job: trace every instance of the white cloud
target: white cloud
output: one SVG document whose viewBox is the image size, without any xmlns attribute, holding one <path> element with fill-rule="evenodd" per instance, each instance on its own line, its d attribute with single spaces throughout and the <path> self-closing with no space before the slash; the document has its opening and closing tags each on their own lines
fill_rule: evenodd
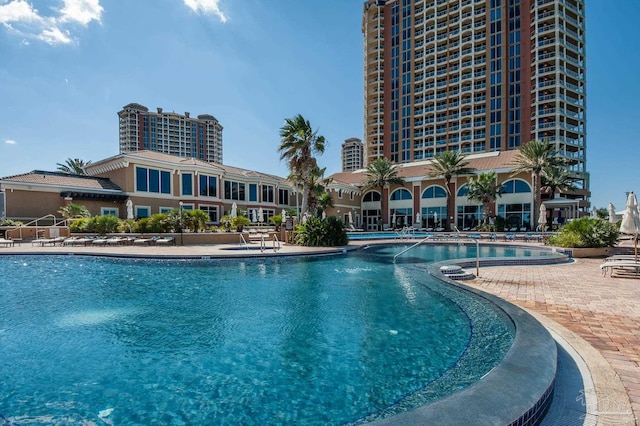
<svg viewBox="0 0 640 426">
<path fill-rule="evenodd" d="M 205 14 L 210 14 L 218 16 L 221 22 L 225 23 L 228 20 L 220 8 L 219 5 L 220 0 L 183 0 L 185 5 L 193 11 L 197 13 L 201 12 Z"/>
<path fill-rule="evenodd" d="M 100 4 L 100 0 L 58 0 L 63 4 L 61 8 L 51 8 L 51 14 L 45 15 L 33 7 L 29 0 L 10 0 L 5 4 L 0 4 L 0 23 L 10 32 L 22 38 L 21 44 L 29 45 L 29 39 L 42 41 L 51 45 L 69 44 L 74 41 L 72 34 L 75 25 L 86 26 L 93 21 L 101 22 L 101 16 L 104 9 Z"/>
<path fill-rule="evenodd" d="M 100 22 L 102 13 L 104 11 L 103 7 L 99 4 L 99 0 L 64 0 L 64 6 L 60 11 L 61 15 L 60 22 L 77 22 L 84 26 L 86 26 L 92 21 Z"/>
<path fill-rule="evenodd" d="M 16 141 L 14 140 L 8 139 L 4 141 L 6 143 L 4 144 L 15 145 L 16 143 Z"/>
</svg>

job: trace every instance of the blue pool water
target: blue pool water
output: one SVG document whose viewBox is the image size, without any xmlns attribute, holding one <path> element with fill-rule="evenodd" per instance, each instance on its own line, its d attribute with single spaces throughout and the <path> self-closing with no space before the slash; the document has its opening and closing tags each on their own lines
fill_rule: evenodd
<svg viewBox="0 0 640 426">
<path fill-rule="evenodd" d="M 501 360 L 514 338 L 509 320 L 484 301 L 431 278 L 424 270 L 424 261 L 468 256 L 459 246 L 420 247 L 399 266 L 389 262 L 397 247 L 373 247 L 353 254 L 321 258 L 206 261 L 177 261 L 110 259 L 73 256 L 0 256 L 0 267 L 4 278 L 0 283 L 0 376 L 2 380 L 0 415 L 14 423 L 81 424 L 341 424 L 367 420 L 415 407 L 456 391 L 478 380 Z"/>
</svg>

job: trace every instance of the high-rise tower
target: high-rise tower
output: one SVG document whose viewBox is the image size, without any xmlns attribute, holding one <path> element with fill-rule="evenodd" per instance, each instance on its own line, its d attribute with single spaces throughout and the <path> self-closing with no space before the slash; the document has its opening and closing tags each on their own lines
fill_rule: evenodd
<svg viewBox="0 0 640 426">
<path fill-rule="evenodd" d="M 531 140 L 542 139 L 552 143 L 557 153 L 568 161 L 568 169 L 576 180 L 577 190 L 567 195 L 576 198 L 588 199 L 589 176 L 586 170 L 585 12 L 582 0 L 367 0 L 363 10 L 365 108 L 365 163 L 383 156 L 396 163 L 406 163 L 427 159 L 444 150 L 456 150 L 466 153 L 513 150 Z"/>
<path fill-rule="evenodd" d="M 347 138 L 342 145 L 342 172 L 357 170 L 363 168 L 363 144 L 361 140 L 357 138 Z"/>
<path fill-rule="evenodd" d="M 157 108 L 157 112 L 150 112 L 148 108 L 136 103 L 129 103 L 119 113 L 119 131 L 120 153 L 142 150 L 147 150 L 164 153 L 181 157 L 193 157 L 204 161 L 222 164 L 222 127 L 216 118 L 211 115 L 205 114 L 192 118 L 187 111 L 184 115 L 173 112 L 166 112 L 161 108 Z"/>
</svg>

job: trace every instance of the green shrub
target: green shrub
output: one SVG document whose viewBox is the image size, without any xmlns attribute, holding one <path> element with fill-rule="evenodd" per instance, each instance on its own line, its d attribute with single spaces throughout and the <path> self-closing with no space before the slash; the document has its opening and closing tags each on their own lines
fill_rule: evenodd
<svg viewBox="0 0 640 426">
<path fill-rule="evenodd" d="M 11 219 L 0 219 L 0 226 L 4 226 L 9 227 L 15 226 L 16 227 L 21 226 L 24 224 L 22 222 L 13 220 Z"/>
<path fill-rule="evenodd" d="M 117 232 L 120 226 L 121 221 L 118 217 L 110 215 L 103 215 L 101 216 L 94 216 L 89 219 L 88 226 L 89 232 L 94 232 L 99 234 L 104 235 L 108 233 L 113 233 Z"/>
<path fill-rule="evenodd" d="M 149 233 L 150 231 L 150 218 L 146 217 L 145 218 L 141 218 L 136 221 L 134 226 L 133 229 L 134 232 L 143 234 L 145 233 Z"/>
<path fill-rule="evenodd" d="M 239 232 L 241 232 L 244 226 L 246 226 L 250 225 L 251 221 L 245 216 L 236 216 L 238 217 L 234 217 L 231 221 L 231 226 L 237 230 Z"/>
<path fill-rule="evenodd" d="M 88 228 L 89 220 L 88 218 L 79 218 L 71 221 L 69 225 L 70 231 L 73 233 L 78 233 L 91 232 L 86 228 Z"/>
<path fill-rule="evenodd" d="M 616 245 L 619 234 L 619 230 L 617 226 L 599 218 L 584 217 L 569 222 L 562 227 L 558 234 L 552 236 L 547 239 L 547 244 L 561 247 L 584 248 L 593 248 L 612 247 Z"/>
<path fill-rule="evenodd" d="M 158 213 L 152 215 L 149 221 L 149 232 L 154 233 L 161 233 L 170 232 L 174 228 L 168 219 L 168 215 L 163 213 Z"/>
<path fill-rule="evenodd" d="M 344 222 L 340 219 L 332 216 L 325 219 L 314 217 L 310 217 L 305 224 L 297 226 L 295 236 L 296 243 L 305 246 L 340 246 L 348 244 L 348 238 Z"/>
</svg>

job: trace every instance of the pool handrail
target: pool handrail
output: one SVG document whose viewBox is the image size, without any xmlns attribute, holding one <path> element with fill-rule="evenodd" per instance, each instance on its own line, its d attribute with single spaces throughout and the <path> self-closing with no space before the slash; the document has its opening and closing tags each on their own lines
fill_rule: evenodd
<svg viewBox="0 0 640 426">
<path fill-rule="evenodd" d="M 459 233 L 454 239 L 457 240 L 467 240 L 474 241 L 476 245 L 476 277 L 479 277 L 479 267 L 480 263 L 479 256 L 479 239 L 467 236 L 461 238 Z M 424 242 L 432 237 L 431 234 L 423 239 L 414 244 L 398 253 L 394 256 L 393 261 L 394 265 L 396 262 L 396 258 Z M 437 237 L 433 237 L 434 240 L 438 239 Z"/>
</svg>

